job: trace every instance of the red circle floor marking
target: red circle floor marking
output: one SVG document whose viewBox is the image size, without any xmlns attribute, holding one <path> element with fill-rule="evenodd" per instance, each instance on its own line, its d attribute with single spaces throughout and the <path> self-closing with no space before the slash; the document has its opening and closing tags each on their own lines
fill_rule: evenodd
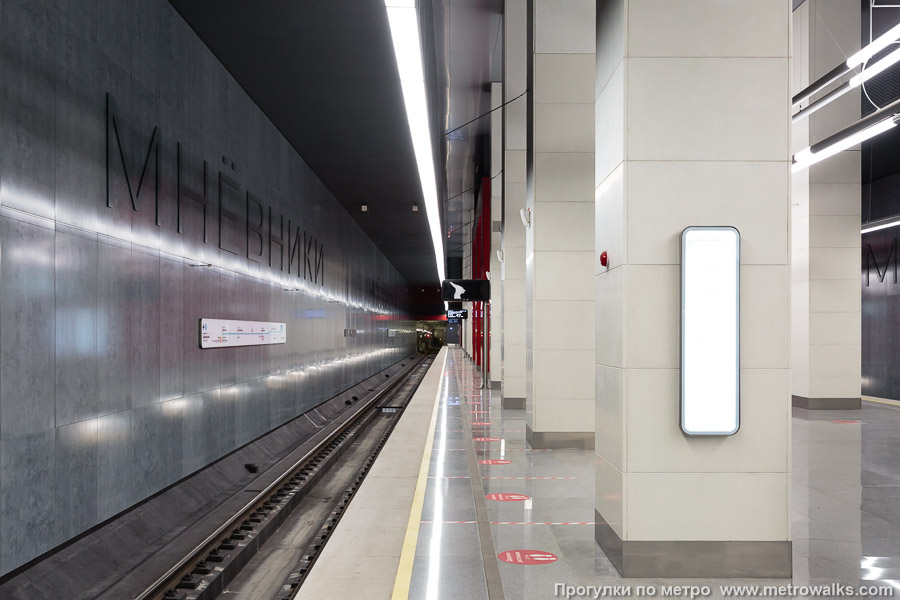
<svg viewBox="0 0 900 600">
<path fill-rule="evenodd" d="M 503 465 L 510 464 L 513 462 L 508 460 L 486 459 L 477 461 L 481 464 L 490 465 Z"/>
<path fill-rule="evenodd" d="M 493 423 L 491 422 L 472 422 L 471 425 L 476 426 L 486 426 L 493 425 Z"/>
<path fill-rule="evenodd" d="M 472 439 L 474 440 L 472 441 L 483 442 L 487 442 L 500 441 L 500 438 L 486 437 L 477 437 Z"/>
<path fill-rule="evenodd" d="M 493 493 L 485 496 L 486 499 L 491 500 L 504 502 L 529 500 L 531 497 L 523 494 L 507 493 Z"/>
<path fill-rule="evenodd" d="M 523 565 L 539 565 L 551 563 L 557 561 L 558 557 L 554 554 L 542 551 L 534 550 L 509 550 L 498 554 L 498 559 L 507 563 Z"/>
<path fill-rule="evenodd" d="M 858 424 L 861 422 L 854 420 L 833 420 L 832 423 L 839 424 Z"/>
</svg>

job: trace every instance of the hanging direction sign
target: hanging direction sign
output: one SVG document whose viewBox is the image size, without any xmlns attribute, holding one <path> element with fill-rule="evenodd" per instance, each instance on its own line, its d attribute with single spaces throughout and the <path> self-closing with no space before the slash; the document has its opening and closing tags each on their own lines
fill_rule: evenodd
<svg viewBox="0 0 900 600">
<path fill-rule="evenodd" d="M 477 302 L 490 301 L 490 280 L 484 280 L 444 280 L 442 283 L 442 301 Z"/>
</svg>

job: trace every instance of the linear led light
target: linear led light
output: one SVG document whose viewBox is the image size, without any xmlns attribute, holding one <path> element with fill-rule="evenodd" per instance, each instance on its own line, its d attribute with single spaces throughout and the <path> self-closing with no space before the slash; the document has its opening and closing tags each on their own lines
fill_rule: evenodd
<svg viewBox="0 0 900 600">
<path fill-rule="evenodd" d="M 792 98 L 792 106 L 797 106 L 845 75 L 852 68 L 848 68 L 844 62 L 840 64 L 801 91 Z"/>
<path fill-rule="evenodd" d="M 856 87 L 882 72 L 886 69 L 900 61 L 900 48 L 887 55 L 872 66 L 867 68 L 850 79 L 849 82 L 851 88 Z"/>
<path fill-rule="evenodd" d="M 867 224 L 861 230 L 861 234 L 864 234 L 889 228 L 900 226 L 900 218 L 893 218 L 893 219 L 881 221 L 877 221 L 873 223 Z"/>
<path fill-rule="evenodd" d="M 869 44 L 847 59 L 846 64 L 849 69 L 863 64 L 873 56 L 900 38 L 900 25 L 896 25 L 885 33 L 874 40 Z"/>
<path fill-rule="evenodd" d="M 836 100 L 852 89 L 850 82 L 845 82 L 839 86 L 809 105 L 805 108 L 800 110 L 792 116 L 792 123 L 796 123 L 812 114 Z"/>
<path fill-rule="evenodd" d="M 795 173 L 801 170 L 876 136 L 896 126 L 894 114 L 889 116 L 871 126 L 842 137 L 838 137 L 834 142 L 814 151 L 812 146 L 801 151 L 794 155 L 794 163 L 791 171 Z"/>
<path fill-rule="evenodd" d="M 792 105 L 796 106 L 820 91 L 844 75 L 849 71 L 863 64 L 876 54 L 900 38 L 900 25 L 897 25 L 865 47 L 824 75 L 792 98 Z"/>
<path fill-rule="evenodd" d="M 429 226 L 434 247 L 439 282 L 445 280 L 443 244 L 440 232 L 440 217 L 434 166 L 432 140 L 428 118 L 424 73 L 418 27 L 418 21 L 415 0 L 384 0 L 400 77 L 405 106 L 423 194 Z"/>
<path fill-rule="evenodd" d="M 808 116 L 832 102 L 858 86 L 881 73 L 888 68 L 900 61 L 900 48 L 884 57 L 872 66 L 867 68 L 854 76 L 851 79 L 814 102 L 807 107 L 797 112 L 791 119 L 794 124 L 803 118 Z"/>
</svg>

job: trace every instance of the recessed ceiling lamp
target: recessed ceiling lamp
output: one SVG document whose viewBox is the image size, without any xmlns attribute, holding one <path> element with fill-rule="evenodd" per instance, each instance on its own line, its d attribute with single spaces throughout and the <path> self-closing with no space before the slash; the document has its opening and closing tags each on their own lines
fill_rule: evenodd
<svg viewBox="0 0 900 600">
<path fill-rule="evenodd" d="M 440 230 L 440 218 L 434 167 L 432 138 L 429 125 L 424 73 L 415 0 L 384 0 L 400 77 L 405 106 L 425 204 L 427 216 L 435 253 L 437 272 L 440 282 L 445 279 L 443 244 Z"/>
<path fill-rule="evenodd" d="M 361 212 L 368 212 L 368 205 L 366 204 L 362 204 L 361 207 Z"/>
</svg>

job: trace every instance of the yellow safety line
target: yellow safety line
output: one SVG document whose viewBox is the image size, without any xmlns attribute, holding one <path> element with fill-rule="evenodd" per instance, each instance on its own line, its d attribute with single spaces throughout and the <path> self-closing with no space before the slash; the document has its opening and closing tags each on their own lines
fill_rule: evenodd
<svg viewBox="0 0 900 600">
<path fill-rule="evenodd" d="M 392 600 L 407 600 L 408 598 L 422 513 L 437 420 L 439 410 L 447 358 L 446 351 L 441 368 L 438 388 L 435 398 L 433 411 L 426 440 L 410 513 L 392 595 Z"/>
<path fill-rule="evenodd" d="M 885 400 L 876 399 L 871 397 L 862 397 L 862 400 L 869 402 L 872 402 L 884 404 L 897 407 L 900 407 L 900 402 Z"/>
</svg>

